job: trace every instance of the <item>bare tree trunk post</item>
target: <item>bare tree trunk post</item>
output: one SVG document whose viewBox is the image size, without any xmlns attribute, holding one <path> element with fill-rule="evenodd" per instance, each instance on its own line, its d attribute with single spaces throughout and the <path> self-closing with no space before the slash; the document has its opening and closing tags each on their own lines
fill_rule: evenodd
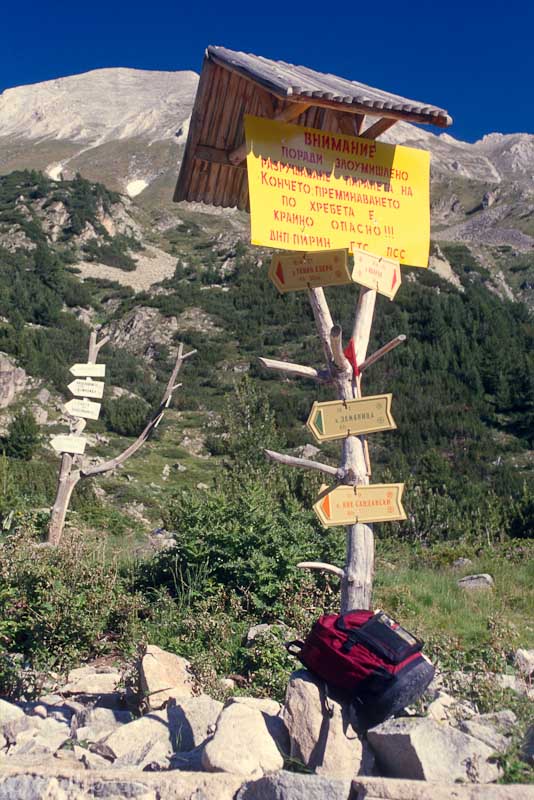
<svg viewBox="0 0 534 800">
<path fill-rule="evenodd" d="M 175 364 L 159 407 L 135 441 L 121 453 L 114 458 L 87 468 L 83 468 L 83 457 L 64 453 L 62 455 L 55 501 L 51 511 L 47 540 L 50 545 L 58 545 L 61 540 L 67 512 L 73 491 L 80 479 L 107 472 L 117 467 L 140 449 L 160 422 L 171 401 L 173 392 L 182 385 L 175 382 L 179 371 L 184 361 L 197 351 L 193 350 L 184 355 L 183 351 L 183 344 L 180 342 Z M 97 334 L 93 331 L 90 336 L 87 364 L 95 364 L 99 351 L 110 339 L 106 336 L 97 342 Z M 71 432 L 76 435 L 82 433 L 86 424 L 85 419 L 79 418 L 71 426 Z"/>
</svg>

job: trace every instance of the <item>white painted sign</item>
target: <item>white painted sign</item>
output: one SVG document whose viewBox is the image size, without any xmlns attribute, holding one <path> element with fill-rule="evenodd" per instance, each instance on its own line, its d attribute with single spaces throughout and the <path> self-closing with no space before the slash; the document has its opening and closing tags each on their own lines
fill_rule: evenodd
<svg viewBox="0 0 534 800">
<path fill-rule="evenodd" d="M 95 420 L 98 419 L 101 407 L 101 404 L 87 400 L 77 400 L 73 399 L 64 404 L 68 413 L 72 416 Z"/>
<path fill-rule="evenodd" d="M 90 379 L 86 380 L 76 379 L 69 384 L 68 387 L 72 394 L 79 397 L 84 397 L 101 399 L 103 397 L 104 389 L 104 383 L 100 381 L 95 381 Z"/>
<path fill-rule="evenodd" d="M 59 435 L 51 439 L 51 445 L 56 452 L 62 453 L 83 454 L 86 446 L 86 440 L 84 437 L 64 435 Z"/>
<path fill-rule="evenodd" d="M 106 364 L 101 364 L 77 363 L 70 368 L 70 372 L 76 377 L 94 377 L 101 378 L 105 377 Z"/>
</svg>

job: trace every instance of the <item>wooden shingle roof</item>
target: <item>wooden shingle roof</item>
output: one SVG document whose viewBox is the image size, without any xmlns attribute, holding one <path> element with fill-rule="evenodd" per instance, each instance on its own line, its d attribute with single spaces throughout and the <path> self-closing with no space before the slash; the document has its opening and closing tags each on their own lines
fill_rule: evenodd
<svg viewBox="0 0 534 800">
<path fill-rule="evenodd" d="M 399 120 L 446 127 L 453 123 L 445 109 L 398 96 L 354 81 L 250 54 L 209 46 L 206 52 L 192 115 L 188 138 L 174 197 L 175 201 L 198 201 L 218 206 L 246 209 L 248 205 L 248 183 L 244 160 L 246 156 L 243 123 L 243 114 L 250 114 L 320 129 L 371 138 L 376 138 Z"/>
</svg>

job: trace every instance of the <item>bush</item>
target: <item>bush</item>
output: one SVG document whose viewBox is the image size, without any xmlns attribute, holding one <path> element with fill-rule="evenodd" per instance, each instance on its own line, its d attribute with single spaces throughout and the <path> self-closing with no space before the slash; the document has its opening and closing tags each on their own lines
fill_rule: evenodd
<svg viewBox="0 0 534 800">
<path fill-rule="evenodd" d="M 140 398 L 123 396 L 118 398 L 106 401 L 104 404 L 104 415 L 106 423 L 108 429 L 124 436 L 137 436 L 143 429 L 147 420 L 149 409 L 148 404 Z"/>
<path fill-rule="evenodd" d="M 7 438 L 4 445 L 6 455 L 12 458 L 28 461 L 32 458 L 40 442 L 40 429 L 31 411 L 22 410 L 14 416 L 9 425 Z"/>
</svg>

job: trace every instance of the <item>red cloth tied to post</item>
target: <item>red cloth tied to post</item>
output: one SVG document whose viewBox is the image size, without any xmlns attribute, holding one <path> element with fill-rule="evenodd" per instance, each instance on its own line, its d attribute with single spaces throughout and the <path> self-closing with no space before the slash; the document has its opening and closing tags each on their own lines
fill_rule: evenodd
<svg viewBox="0 0 534 800">
<path fill-rule="evenodd" d="M 344 350 L 344 354 L 351 365 L 353 369 L 353 376 L 357 377 L 361 374 L 357 362 L 354 340 L 355 339 L 351 338 L 348 345 Z"/>
</svg>

